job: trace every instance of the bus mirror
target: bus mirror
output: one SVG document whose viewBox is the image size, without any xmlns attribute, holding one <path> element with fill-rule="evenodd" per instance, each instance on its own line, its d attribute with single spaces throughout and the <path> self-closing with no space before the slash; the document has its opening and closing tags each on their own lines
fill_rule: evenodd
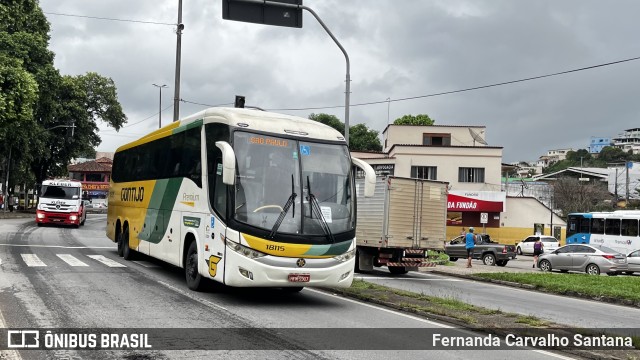
<svg viewBox="0 0 640 360">
<path fill-rule="evenodd" d="M 376 175 L 374 169 L 367 163 L 362 160 L 352 157 L 352 161 L 354 165 L 355 165 L 361 169 L 365 172 L 364 189 L 364 197 L 372 197 L 374 193 L 376 181 Z"/>
<path fill-rule="evenodd" d="M 229 185 L 234 185 L 235 179 L 235 169 L 236 163 L 235 154 L 233 149 L 227 142 L 223 141 L 218 141 L 214 144 L 222 151 L 223 178 L 222 179 L 224 184 Z"/>
</svg>

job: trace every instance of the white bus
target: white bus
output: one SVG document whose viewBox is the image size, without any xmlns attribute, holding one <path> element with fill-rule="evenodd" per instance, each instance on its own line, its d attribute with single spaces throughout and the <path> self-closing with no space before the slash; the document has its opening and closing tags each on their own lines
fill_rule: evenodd
<svg viewBox="0 0 640 360">
<path fill-rule="evenodd" d="M 108 201 L 107 236 L 118 245 L 118 253 L 127 260 L 139 252 L 183 268 L 189 289 L 200 290 L 205 277 L 235 287 L 280 287 L 297 292 L 305 286 L 325 286 L 348 287 L 352 283 L 355 258 L 356 193 L 352 164 L 366 171 L 367 181 L 364 186 L 366 195 L 372 196 L 375 183 L 375 172 L 366 162 L 351 157 L 344 137 L 334 129 L 309 119 L 248 109 L 228 108 L 210 108 L 164 127 L 118 149 L 115 153 Z"/>
<path fill-rule="evenodd" d="M 618 210 L 620 211 L 608 212 L 574 213 L 568 215 L 566 244 L 585 244 L 602 245 L 626 255 L 633 251 L 640 249 L 640 211 L 628 210 Z"/>
</svg>

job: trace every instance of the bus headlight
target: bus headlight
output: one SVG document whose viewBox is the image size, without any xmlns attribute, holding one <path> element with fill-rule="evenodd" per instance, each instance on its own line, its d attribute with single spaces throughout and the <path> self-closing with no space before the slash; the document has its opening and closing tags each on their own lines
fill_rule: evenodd
<svg viewBox="0 0 640 360">
<path fill-rule="evenodd" d="M 334 257 L 337 261 L 344 262 L 349 260 L 355 256 L 356 250 L 355 248 L 351 250 L 346 252 L 345 253 Z"/>
<path fill-rule="evenodd" d="M 237 243 L 227 239 L 225 239 L 226 244 L 229 248 L 238 253 L 242 255 L 251 259 L 254 259 L 262 257 L 267 255 L 267 254 L 260 252 L 256 251 L 252 249 Z"/>
</svg>

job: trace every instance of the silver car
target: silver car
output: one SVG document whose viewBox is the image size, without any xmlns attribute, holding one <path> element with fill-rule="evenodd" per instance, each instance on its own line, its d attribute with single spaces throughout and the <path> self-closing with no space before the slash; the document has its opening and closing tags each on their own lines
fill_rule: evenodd
<svg viewBox="0 0 640 360">
<path fill-rule="evenodd" d="M 627 256 L 604 246 L 583 244 L 571 244 L 559 248 L 552 252 L 541 255 L 538 260 L 538 267 L 543 271 L 559 270 L 563 272 L 570 271 L 578 271 L 585 272 L 592 275 L 598 275 L 602 272 L 608 275 L 615 275 L 628 270 Z"/>
<path fill-rule="evenodd" d="M 630 275 L 634 273 L 635 272 L 640 272 L 640 250 L 636 250 L 627 255 L 628 268 L 626 272 L 625 273 Z"/>
</svg>

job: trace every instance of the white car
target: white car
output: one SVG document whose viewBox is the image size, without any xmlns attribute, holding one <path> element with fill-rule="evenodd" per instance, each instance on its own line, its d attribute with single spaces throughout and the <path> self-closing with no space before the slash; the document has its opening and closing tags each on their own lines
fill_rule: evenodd
<svg viewBox="0 0 640 360">
<path fill-rule="evenodd" d="M 534 250 L 534 244 L 539 238 L 543 244 L 543 249 L 545 253 L 554 251 L 560 247 L 559 241 L 554 237 L 550 236 L 538 235 L 533 235 L 535 236 L 530 236 L 520 242 L 516 246 L 516 251 L 518 255 L 529 254 L 533 254 Z"/>
</svg>

